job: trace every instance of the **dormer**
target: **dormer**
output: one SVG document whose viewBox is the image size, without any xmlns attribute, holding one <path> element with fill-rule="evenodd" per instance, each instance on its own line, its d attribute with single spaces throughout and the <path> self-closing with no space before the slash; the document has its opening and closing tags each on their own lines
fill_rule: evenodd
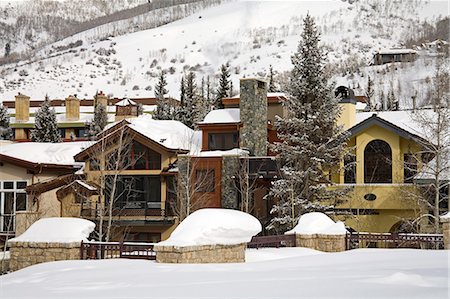
<svg viewBox="0 0 450 299">
<path fill-rule="evenodd" d="M 202 131 L 202 151 L 227 150 L 235 148 L 239 148 L 239 128 L 241 125 L 239 108 L 230 108 L 224 109 L 213 110 L 207 114 L 204 120 L 197 124 Z"/>
<path fill-rule="evenodd" d="M 139 114 L 139 105 L 135 102 L 127 98 L 115 104 L 116 110 L 115 117 L 115 121 L 121 120 L 123 119 L 137 117 Z"/>
</svg>

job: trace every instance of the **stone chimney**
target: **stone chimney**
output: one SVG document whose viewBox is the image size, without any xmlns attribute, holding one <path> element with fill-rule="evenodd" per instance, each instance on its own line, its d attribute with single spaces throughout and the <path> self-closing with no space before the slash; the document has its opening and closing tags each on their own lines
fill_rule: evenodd
<svg viewBox="0 0 450 299">
<path fill-rule="evenodd" d="M 16 111 L 15 115 L 16 119 L 16 122 L 26 122 L 29 120 L 30 108 L 30 97 L 19 93 L 15 98 L 15 109 Z"/>
<path fill-rule="evenodd" d="M 106 108 L 108 104 L 108 97 L 101 91 L 97 93 L 94 98 L 94 108 L 97 104 L 97 103 L 102 105 Z"/>
<path fill-rule="evenodd" d="M 65 99 L 66 113 L 66 119 L 72 121 L 74 121 L 79 120 L 80 116 L 80 103 L 79 98 L 78 100 L 76 96 L 68 95 L 70 96 Z"/>
<path fill-rule="evenodd" d="M 240 132 L 240 147 L 250 150 L 250 154 L 256 156 L 267 156 L 267 142 L 268 138 L 267 127 L 267 85 L 266 81 L 259 79 L 244 78 L 240 80 L 240 118 L 242 125 Z"/>
</svg>

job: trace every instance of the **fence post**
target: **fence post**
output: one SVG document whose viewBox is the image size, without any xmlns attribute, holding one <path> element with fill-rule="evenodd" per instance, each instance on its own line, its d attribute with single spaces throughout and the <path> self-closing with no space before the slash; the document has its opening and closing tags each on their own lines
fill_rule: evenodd
<svg viewBox="0 0 450 299">
<path fill-rule="evenodd" d="M 84 246 L 83 240 L 82 239 L 80 246 L 80 259 L 83 260 L 84 260 L 83 248 Z"/>
</svg>

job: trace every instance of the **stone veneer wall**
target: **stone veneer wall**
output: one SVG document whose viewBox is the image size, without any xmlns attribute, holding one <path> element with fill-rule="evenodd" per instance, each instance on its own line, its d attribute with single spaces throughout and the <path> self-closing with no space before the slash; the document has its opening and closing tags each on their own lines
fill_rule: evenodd
<svg viewBox="0 0 450 299">
<path fill-rule="evenodd" d="M 240 79 L 240 119 L 242 123 L 242 127 L 240 131 L 240 148 L 246 148 L 251 151 L 250 155 L 259 156 L 267 156 L 267 142 L 268 138 L 267 127 L 267 88 L 265 80 L 255 79 Z"/>
<path fill-rule="evenodd" d="M 441 220 L 440 220 L 443 224 L 443 229 L 444 247 L 446 249 L 450 249 L 450 218 L 441 218 Z"/>
<path fill-rule="evenodd" d="M 340 235 L 315 234 L 308 235 L 303 234 L 296 234 L 296 247 L 304 247 L 313 249 L 325 252 L 340 252 L 346 250 L 345 235 L 344 234 Z"/>
<path fill-rule="evenodd" d="M 238 209 L 238 191 L 235 185 L 235 178 L 234 178 L 239 170 L 239 156 L 222 156 L 222 165 L 221 188 L 221 202 L 222 208 L 234 209 Z"/>
<path fill-rule="evenodd" d="M 80 259 L 80 242 L 64 243 L 27 242 L 10 242 L 10 262 L 9 267 L 12 272 L 32 265 L 47 262 L 65 260 L 73 260 Z"/>
<path fill-rule="evenodd" d="M 238 263 L 245 262 L 245 254 L 246 244 L 238 244 L 236 245 L 214 245 L 192 246 L 181 247 L 173 246 L 155 246 L 156 260 L 159 263 L 233 263 Z"/>
</svg>

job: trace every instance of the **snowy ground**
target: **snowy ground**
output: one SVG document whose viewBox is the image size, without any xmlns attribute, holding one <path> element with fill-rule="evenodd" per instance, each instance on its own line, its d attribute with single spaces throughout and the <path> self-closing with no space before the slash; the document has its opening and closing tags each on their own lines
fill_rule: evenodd
<svg viewBox="0 0 450 299">
<path fill-rule="evenodd" d="M 207 264 L 199 265 L 159 264 L 147 261 L 121 259 L 96 261 L 68 261 L 48 263 L 34 266 L 0 277 L 0 298 L 174 298 L 449 298 L 449 251 L 393 249 L 389 250 L 377 249 L 363 249 L 337 253 L 322 253 L 302 248 L 286 248 L 282 249 L 251 250 L 247 253 L 248 262 L 241 264 Z"/>
</svg>

